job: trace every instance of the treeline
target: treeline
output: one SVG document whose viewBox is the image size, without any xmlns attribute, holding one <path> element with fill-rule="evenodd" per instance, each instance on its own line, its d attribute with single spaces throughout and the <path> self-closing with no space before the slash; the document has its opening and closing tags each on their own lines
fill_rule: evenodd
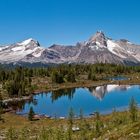
<svg viewBox="0 0 140 140">
<path fill-rule="evenodd" d="M 82 74 L 86 74 L 90 76 L 88 77 L 92 77 L 89 75 L 93 74 L 97 75 L 98 74 L 117 74 L 117 75 L 121 74 L 125 74 L 137 72 L 140 72 L 140 66 L 127 66 L 111 64 L 79 64 L 75 65 L 70 64 L 68 65 L 62 64 L 62 65 L 45 68 L 33 68 L 19 67 L 12 69 L 7 70 L 4 68 L 0 68 L 0 81 L 3 81 L 11 79 L 15 76 L 15 74 L 21 73 L 22 74 L 26 77 L 33 77 L 37 76 L 42 77 L 46 76 L 51 77 L 54 82 L 64 82 L 66 81 L 75 82 L 75 77 L 76 77 Z"/>
<path fill-rule="evenodd" d="M 41 77 L 45 79 L 45 77 L 50 77 L 52 83 L 56 83 L 75 82 L 79 80 L 81 75 L 87 77 L 84 79 L 89 80 L 101 80 L 105 77 L 109 75 L 110 76 L 124 74 L 128 74 L 138 72 L 140 72 L 140 66 L 128 66 L 109 64 L 93 64 L 95 65 L 87 64 L 83 65 L 83 64 L 72 65 L 72 64 L 67 65 L 61 64 L 63 65 L 55 66 L 51 66 L 47 68 L 33 68 L 19 67 L 12 69 L 6 69 L 1 67 L 0 70 L 0 87 L 2 86 L 3 89 L 7 92 L 9 96 L 13 96 L 16 95 L 20 96 L 24 95 L 29 94 L 33 91 L 32 80 L 32 78 Z"/>
<path fill-rule="evenodd" d="M 25 69 L 21 67 L 18 67 L 13 70 L 9 70 L 1 69 L 0 72 L 0 80 L 1 86 L 9 96 L 23 96 L 27 94 L 30 94 L 32 91 L 31 81 L 32 82 L 31 76 L 32 77 L 31 72 L 32 70 L 28 69 L 30 70 Z"/>
</svg>

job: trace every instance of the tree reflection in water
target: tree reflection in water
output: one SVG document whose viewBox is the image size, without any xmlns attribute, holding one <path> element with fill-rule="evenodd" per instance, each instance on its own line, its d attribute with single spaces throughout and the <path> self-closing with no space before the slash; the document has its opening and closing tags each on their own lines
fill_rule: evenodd
<svg viewBox="0 0 140 140">
<path fill-rule="evenodd" d="M 10 108 L 9 107 L 13 109 L 11 110 L 22 111 L 24 108 L 26 103 L 31 104 L 32 102 L 33 105 L 37 105 L 37 100 L 35 99 L 32 98 L 34 97 L 31 98 L 27 100 L 16 101 L 12 101 L 7 103 L 6 108 Z"/>
<path fill-rule="evenodd" d="M 74 99 L 74 94 L 75 94 L 79 92 L 80 94 L 81 90 L 80 88 L 80 91 L 75 88 L 69 88 L 67 89 L 63 89 L 46 93 L 43 92 L 33 96 L 30 100 L 26 100 L 17 102 L 9 102 L 7 106 L 8 107 L 12 108 L 13 110 L 17 110 L 18 112 L 22 112 L 22 110 L 26 110 L 26 107 L 29 108 L 26 106 L 25 106 L 26 104 L 30 106 L 30 104 L 34 105 L 35 106 L 40 105 L 38 106 L 42 105 L 42 101 L 45 100 L 45 102 L 49 101 L 50 100 L 52 104 L 51 105 L 58 100 L 64 97 L 68 98 L 69 102 L 70 101 Z M 107 85 L 99 86 L 95 87 L 95 86 L 88 88 L 81 88 L 83 89 L 87 91 L 98 100 L 102 101 L 104 97 L 108 94 L 113 93 L 117 91 L 119 91 L 125 93 L 127 93 L 123 91 L 126 91 L 132 87 L 131 85 L 117 85 L 113 84 L 111 85 Z M 80 100 L 80 96 L 78 94 L 78 100 Z M 86 95 L 89 96 L 89 94 Z M 40 98 L 41 96 L 42 100 Z M 83 97 L 82 95 L 81 97 Z M 139 86 L 138 87 L 139 89 Z M 94 100 L 93 101 L 94 103 Z"/>
<path fill-rule="evenodd" d="M 72 100 L 75 92 L 75 88 L 70 88 L 68 89 L 63 89 L 55 91 L 53 91 L 51 95 L 52 103 L 57 100 L 63 96 L 67 96 L 69 100 Z"/>
</svg>

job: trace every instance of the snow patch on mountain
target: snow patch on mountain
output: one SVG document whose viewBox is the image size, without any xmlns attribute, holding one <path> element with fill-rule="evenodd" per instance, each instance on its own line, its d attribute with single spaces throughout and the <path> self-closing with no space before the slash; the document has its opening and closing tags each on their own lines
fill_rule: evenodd
<svg viewBox="0 0 140 140">
<path fill-rule="evenodd" d="M 99 42 L 97 41 L 89 45 L 89 49 L 90 47 L 93 51 L 96 50 L 102 50 L 107 47 L 103 45 Z"/>
<path fill-rule="evenodd" d="M 97 32 L 96 34 L 92 36 L 89 40 L 84 42 L 78 43 L 74 46 L 54 45 L 48 48 L 44 48 L 40 46 L 39 42 L 34 40 L 31 38 L 24 41 L 7 46 L 3 47 L 0 47 L 0 63 L 8 63 L 15 62 L 13 63 L 20 62 L 27 62 L 32 63 L 37 62 L 46 63 L 53 63 L 57 64 L 64 63 L 93 63 L 91 64 L 98 63 L 111 63 L 132 65 L 139 64 L 140 62 L 140 46 L 138 45 L 133 44 L 128 41 L 124 39 L 116 41 L 109 38 L 105 36 L 106 35 L 102 32 Z"/>
<path fill-rule="evenodd" d="M 10 47 L 8 46 L 2 46 L 1 48 L 0 46 L 0 51 L 2 51 Z"/>
<path fill-rule="evenodd" d="M 25 46 L 29 44 L 33 39 L 31 38 L 28 39 L 20 43 L 18 43 L 18 45 Z"/>
<path fill-rule="evenodd" d="M 100 48 L 96 45 L 92 45 L 88 47 L 91 48 L 94 52 L 94 50 L 98 50 Z"/>
<path fill-rule="evenodd" d="M 121 54 L 124 53 L 124 50 L 117 44 L 112 40 L 107 40 L 107 47 L 110 52 L 122 58 L 126 58 L 127 57 Z"/>
<path fill-rule="evenodd" d="M 97 41 L 96 40 L 96 44 L 99 46 L 101 46 L 101 43 Z"/>
<path fill-rule="evenodd" d="M 43 53 L 44 48 L 40 47 L 38 42 L 34 40 L 31 38 L 29 39 L 28 39 L 20 43 L 10 45 L 5 47 L 1 47 L 0 50 L 0 62 L 14 62 L 21 61 L 29 55 L 32 55 L 32 57 L 36 58 L 41 56 L 42 51 Z"/>
<path fill-rule="evenodd" d="M 44 48 L 38 47 L 40 48 L 36 48 L 33 52 L 32 55 L 35 57 L 40 57 L 42 53 L 44 50 Z"/>
<path fill-rule="evenodd" d="M 22 51 L 26 49 L 23 47 L 17 46 L 19 47 L 12 48 L 12 51 Z"/>
</svg>

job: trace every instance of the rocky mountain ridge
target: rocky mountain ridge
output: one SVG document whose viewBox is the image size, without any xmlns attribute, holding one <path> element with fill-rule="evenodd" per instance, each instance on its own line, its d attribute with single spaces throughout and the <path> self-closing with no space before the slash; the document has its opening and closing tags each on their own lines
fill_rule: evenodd
<svg viewBox="0 0 140 140">
<path fill-rule="evenodd" d="M 55 44 L 47 48 L 43 48 L 39 43 L 39 42 L 31 38 L 22 42 L 16 43 L 11 45 L 5 46 L 0 47 L 0 63 L 4 64 L 25 62 L 26 63 L 39 63 L 48 64 L 53 63 L 51 64 L 72 63 L 92 63 L 90 64 L 99 63 L 111 63 L 120 64 L 133 65 L 140 64 L 140 45 L 136 45 L 124 39 L 118 40 L 117 41 L 106 37 L 104 33 L 100 31 L 99 31 L 88 40 L 87 41 L 78 43 L 74 46 L 67 46 L 57 45 Z"/>
</svg>

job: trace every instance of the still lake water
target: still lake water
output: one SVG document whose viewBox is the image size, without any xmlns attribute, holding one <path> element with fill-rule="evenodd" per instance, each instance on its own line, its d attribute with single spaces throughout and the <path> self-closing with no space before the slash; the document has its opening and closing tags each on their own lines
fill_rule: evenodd
<svg viewBox="0 0 140 140">
<path fill-rule="evenodd" d="M 134 97 L 138 104 L 140 103 L 140 85 L 104 85 L 106 86 L 102 86 L 87 88 L 77 88 L 60 90 L 52 92 L 46 93 L 41 93 L 33 96 L 33 97 L 32 101 L 26 101 L 22 106 L 22 108 L 18 109 L 17 114 L 19 114 L 23 115 L 28 113 L 31 106 L 32 106 L 36 114 L 43 114 L 48 115 L 54 117 L 54 116 L 61 117 L 66 117 L 68 114 L 70 108 L 74 108 L 73 109 L 77 116 L 82 108 L 84 116 L 89 116 L 89 114 L 94 113 L 92 112 L 98 111 L 102 114 L 104 114 L 111 113 L 114 108 L 117 110 L 121 111 L 128 108 L 129 102 L 132 97 Z"/>
<path fill-rule="evenodd" d="M 108 77 L 104 79 L 116 81 L 128 80 L 128 78 L 123 76 L 114 76 L 112 77 Z"/>
</svg>

